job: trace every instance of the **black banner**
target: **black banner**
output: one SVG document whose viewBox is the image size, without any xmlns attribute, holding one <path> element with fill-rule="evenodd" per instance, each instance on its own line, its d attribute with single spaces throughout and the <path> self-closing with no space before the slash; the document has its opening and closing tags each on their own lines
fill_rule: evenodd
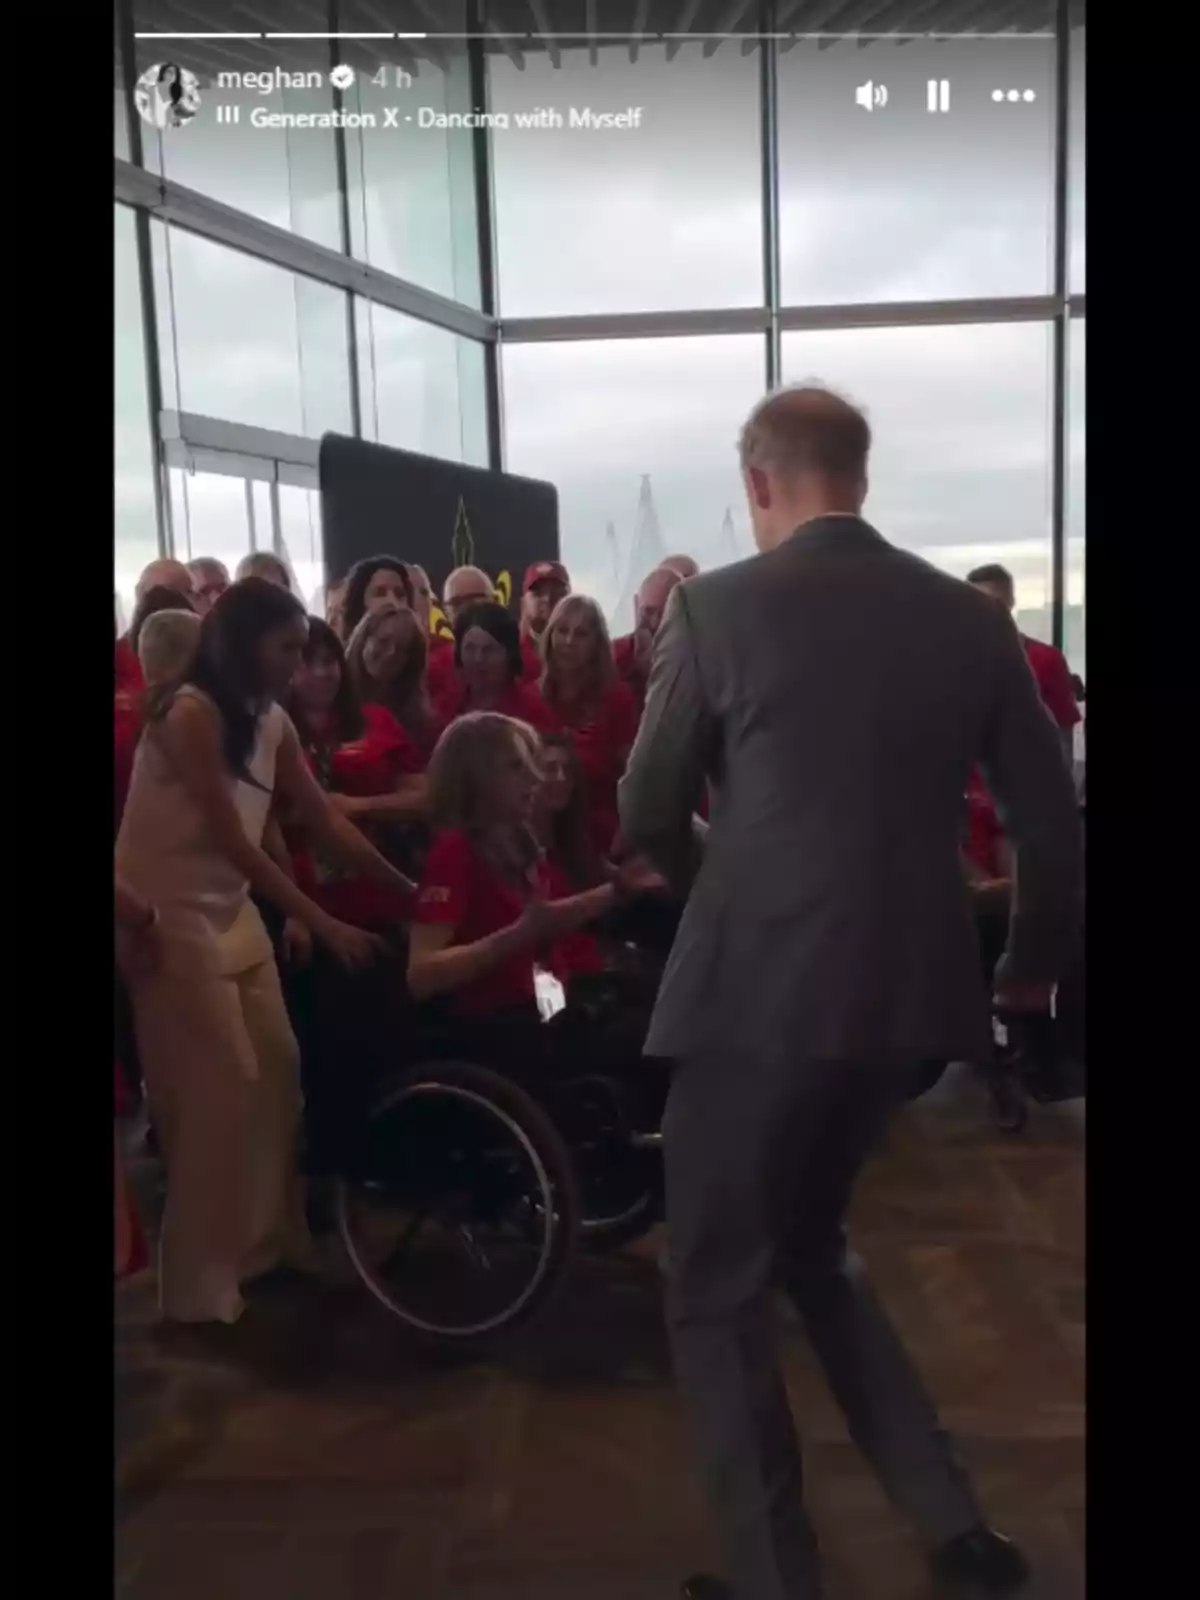
<svg viewBox="0 0 1200 1600">
<path fill-rule="evenodd" d="M 477 565 L 493 579 L 498 599 L 509 606 L 529 564 L 559 558 L 557 489 L 549 483 L 473 467 L 329 433 L 321 439 L 319 460 L 326 580 L 329 585 L 341 580 L 356 561 L 384 553 L 424 567 L 438 596 L 448 575 L 456 566 Z M 445 617 L 435 608 L 435 631 L 449 632 Z"/>
</svg>

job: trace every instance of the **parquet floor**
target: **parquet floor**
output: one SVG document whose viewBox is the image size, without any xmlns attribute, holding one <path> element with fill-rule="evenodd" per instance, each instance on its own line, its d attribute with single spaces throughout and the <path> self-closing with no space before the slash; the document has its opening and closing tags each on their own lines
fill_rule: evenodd
<svg viewBox="0 0 1200 1600">
<path fill-rule="evenodd" d="M 668 1369 L 653 1240 L 621 1258 L 585 1262 L 554 1308 L 502 1361 L 458 1370 L 415 1358 L 397 1341 L 386 1317 L 352 1283 L 335 1281 L 255 1304 L 262 1348 L 236 1367 L 170 1356 L 154 1339 L 149 1286 L 122 1288 L 117 1303 L 117 1595 L 133 1600 L 668 1600 L 683 1574 L 715 1558 Z M 1079 1107 L 1039 1110 L 1019 1139 L 994 1133 L 978 1085 L 960 1075 L 908 1112 L 865 1177 L 854 1209 L 854 1238 L 972 1466 L 993 1520 L 1021 1541 L 1037 1567 L 1027 1600 L 1079 1600 L 1083 1596 L 1084 1400 L 1083 1124 Z M 786 1330 L 789 1380 L 830 1578 L 830 1600 L 922 1600 L 928 1592 L 919 1544 L 887 1506 L 851 1444 L 793 1325 Z"/>
</svg>

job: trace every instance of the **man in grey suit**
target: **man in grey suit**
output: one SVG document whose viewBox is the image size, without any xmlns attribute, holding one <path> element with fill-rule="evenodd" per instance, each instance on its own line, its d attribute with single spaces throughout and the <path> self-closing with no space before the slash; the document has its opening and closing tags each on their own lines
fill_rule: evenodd
<svg viewBox="0 0 1200 1600">
<path fill-rule="evenodd" d="M 689 897 L 654 1012 L 646 1051 L 677 1063 L 664 1123 L 669 1238 L 668 1313 L 679 1383 L 691 1411 L 733 1582 L 692 1578 L 683 1594 L 753 1600 L 814 1600 L 821 1592 L 816 1542 L 801 1499 L 801 1463 L 776 1349 L 772 1286 L 786 1286 L 857 1441 L 892 1499 L 926 1534 L 938 1577 L 995 1589 L 1019 1587 L 1028 1573 L 1019 1551 L 988 1526 L 916 1372 L 845 1243 L 844 1217 L 862 1162 L 930 1062 L 980 1059 L 991 1043 L 988 1003 L 958 849 L 967 773 L 980 763 L 1016 846 L 1018 886 L 997 994 L 1014 1009 L 1044 1010 L 1078 931 L 1081 855 L 1076 803 L 1057 741 L 1011 618 L 985 596 L 888 543 L 861 518 L 871 432 L 862 414 L 827 390 L 806 386 L 768 396 L 745 424 L 740 455 L 759 556 L 677 586 L 657 641 L 644 718 L 619 795 L 623 835 Z M 705 780 L 711 785 L 710 826 L 701 856 L 691 823 Z"/>
</svg>

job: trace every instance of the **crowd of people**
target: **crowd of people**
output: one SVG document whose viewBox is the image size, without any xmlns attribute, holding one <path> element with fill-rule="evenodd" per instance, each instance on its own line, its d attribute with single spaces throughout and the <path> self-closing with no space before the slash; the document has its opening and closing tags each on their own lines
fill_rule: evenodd
<svg viewBox="0 0 1200 1600">
<path fill-rule="evenodd" d="M 220 1329 L 241 1320 L 245 1286 L 283 1266 L 305 1267 L 312 1245 L 298 1170 L 305 1062 L 317 1048 L 296 973 L 334 974 L 346 1072 L 381 1032 L 435 1006 L 486 1059 L 538 1050 L 546 1020 L 607 967 L 636 914 L 657 905 L 672 955 L 622 1047 L 676 1062 L 664 1130 L 670 1256 L 667 1316 L 734 1566 L 746 1596 L 817 1593 L 814 1548 L 768 1330 L 771 1275 L 780 1267 L 859 1440 L 892 1493 L 936 1542 L 939 1570 L 1022 1580 L 1024 1560 L 986 1525 L 903 1351 L 848 1257 L 841 1220 L 865 1153 L 929 1062 L 982 1057 L 982 988 L 965 941 L 964 901 L 972 899 L 998 998 L 1019 1012 L 1050 1006 L 1076 926 L 1075 801 L 1066 773 L 1081 690 L 1060 653 L 1015 631 L 1012 575 L 989 565 L 959 584 L 886 543 L 861 517 L 871 432 L 861 414 L 824 390 L 803 388 L 767 398 L 743 430 L 742 461 L 760 559 L 702 578 L 686 556 L 671 557 L 642 581 L 632 633 L 611 640 L 602 610 L 553 558 L 528 567 L 514 617 L 476 566 L 452 571 L 439 598 L 453 635 L 435 631 L 432 584 L 421 566 L 388 554 L 359 562 L 310 617 L 277 556 L 249 555 L 233 577 L 215 560 L 152 562 L 115 655 L 116 948 L 137 1060 L 117 1064 L 118 1105 L 144 1090 L 167 1175 L 157 1277 L 166 1322 Z M 119 1273 L 146 1262 L 117 1150 Z M 831 660 L 838 669 L 825 694 L 806 692 Z M 688 1596 L 728 1594 L 705 1578 L 684 1586 Z M 309 1100 L 308 1155 L 323 1121 Z"/>
<path fill-rule="evenodd" d="M 163 1313 L 178 1320 L 232 1320 L 241 1312 L 240 1281 L 279 1259 L 300 1107 L 297 1051 L 275 964 L 308 962 L 315 942 L 349 968 L 373 959 L 373 943 L 408 928 L 407 988 L 416 997 L 450 994 L 462 1015 L 518 1014 L 534 1005 L 537 961 L 564 981 L 604 967 L 605 951 L 591 932 L 619 894 L 644 896 L 663 889 L 659 878 L 621 846 L 616 791 L 638 728 L 657 635 L 672 590 L 699 569 L 678 554 L 647 575 L 637 595 L 634 630 L 612 641 L 598 603 L 576 592 L 559 560 L 536 562 L 526 571 L 516 618 L 498 601 L 490 577 L 476 566 L 451 571 L 440 598 L 454 636 L 430 632 L 434 593 L 422 567 L 385 554 L 361 562 L 327 592 L 327 617 L 306 616 L 284 562 L 269 552 L 249 554 L 233 576 L 215 559 L 153 561 L 139 578 L 132 622 L 115 649 L 114 762 L 119 942 L 134 1019 L 137 1068 L 117 1069 L 118 1106 L 146 1087 L 170 1177 L 161 1248 Z M 998 958 L 1006 931 L 1012 867 L 1002 825 L 978 771 L 965 792 L 963 865 L 974 893 L 986 955 Z M 1046 705 L 1068 741 L 1080 714 L 1065 659 L 1047 644 L 1023 639 Z M 253 1169 L 274 1171 L 274 1192 L 247 1199 L 236 1132 L 260 1140 Z M 117 1251 L 123 1270 L 146 1263 L 137 1224 L 123 1204 Z M 1012 576 L 990 565 L 967 579 L 1012 610 Z M 247 1084 L 264 1102 L 251 1117 Z"/>
<path fill-rule="evenodd" d="M 325 617 L 307 616 L 282 560 L 257 552 L 231 574 L 215 559 L 153 561 L 139 578 L 130 628 L 116 639 L 114 745 L 118 942 L 135 1043 L 116 1073 L 119 1107 L 144 1088 L 169 1177 L 159 1256 L 163 1315 L 179 1322 L 235 1321 L 242 1309 L 240 1283 L 300 1254 L 294 1156 L 300 1112 L 298 1054 L 285 979 L 321 949 L 348 970 L 376 964 L 405 928 L 403 984 L 414 998 L 442 997 L 459 1017 L 520 1020 L 535 1007 L 534 965 L 564 985 L 605 966 L 602 932 L 614 908 L 660 892 L 659 879 L 621 847 L 616 792 L 636 731 L 657 632 L 670 590 L 698 569 L 682 554 L 646 577 L 630 635 L 612 642 L 600 606 L 573 590 L 561 561 L 535 562 L 525 574 L 518 618 L 499 603 L 489 576 L 473 566 L 451 572 L 440 599 L 454 636 L 431 633 L 432 587 L 422 567 L 385 554 L 359 563 L 327 596 Z M 125 1208 L 117 1252 L 125 1269 L 146 1259 Z"/>
</svg>

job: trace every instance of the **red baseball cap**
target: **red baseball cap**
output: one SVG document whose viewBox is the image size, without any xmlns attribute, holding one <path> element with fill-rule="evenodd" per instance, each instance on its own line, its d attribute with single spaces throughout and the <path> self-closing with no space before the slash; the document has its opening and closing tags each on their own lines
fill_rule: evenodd
<svg viewBox="0 0 1200 1600">
<path fill-rule="evenodd" d="M 553 581 L 562 585 L 569 590 L 571 586 L 569 576 L 565 567 L 558 561 L 543 561 L 531 564 L 527 569 L 524 578 L 522 593 L 527 593 L 542 582 Z"/>
</svg>

